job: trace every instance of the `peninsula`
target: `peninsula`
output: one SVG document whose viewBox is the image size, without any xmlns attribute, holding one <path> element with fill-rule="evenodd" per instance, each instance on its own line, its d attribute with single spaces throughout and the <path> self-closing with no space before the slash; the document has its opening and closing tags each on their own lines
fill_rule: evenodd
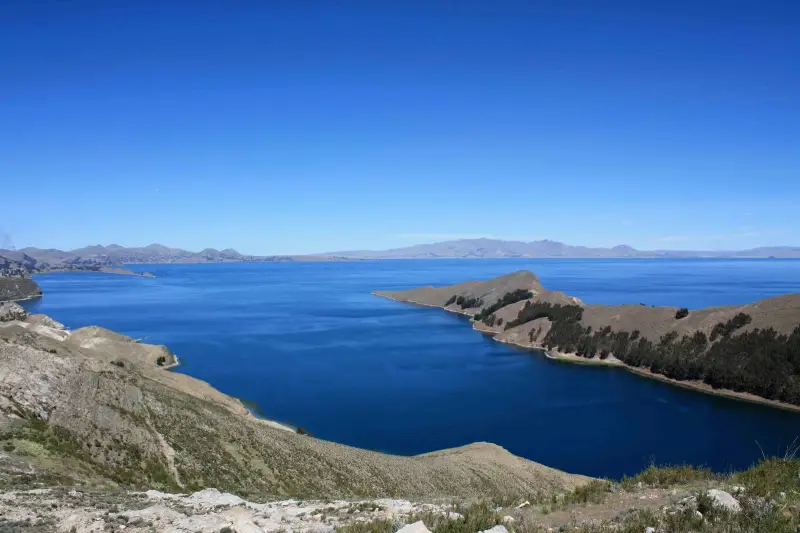
<svg viewBox="0 0 800 533">
<path fill-rule="evenodd" d="M 437 307 L 469 316 L 473 327 L 498 341 L 529 349 L 542 350 L 550 358 L 564 361 L 621 366 L 642 375 L 705 391 L 792 408 L 800 409 L 800 293 L 761 300 L 747 305 L 717 307 L 695 310 L 667 307 L 654 307 L 641 304 L 615 306 L 589 305 L 564 293 L 546 289 L 532 272 L 520 271 L 486 281 L 474 281 L 446 287 L 425 287 L 402 291 L 377 291 L 373 294 L 398 301 Z"/>
</svg>

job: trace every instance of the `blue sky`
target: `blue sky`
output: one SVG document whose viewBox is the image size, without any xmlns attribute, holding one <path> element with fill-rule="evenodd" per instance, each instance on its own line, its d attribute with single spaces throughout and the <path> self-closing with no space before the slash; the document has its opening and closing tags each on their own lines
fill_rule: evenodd
<svg viewBox="0 0 800 533">
<path fill-rule="evenodd" d="M 91 244 L 144 245 L 155 242 L 192 249 L 233 247 L 247 253 L 298 253 L 401 246 L 453 238 L 479 236 L 528 240 L 545 238 L 586 245 L 629 244 L 639 248 L 718 249 L 800 243 L 800 4 L 797 0 L 549 1 L 294 1 L 4 0 L 0 5 L 0 174 L 3 214 L 0 220 L 0 245 L 71 248 Z"/>
</svg>

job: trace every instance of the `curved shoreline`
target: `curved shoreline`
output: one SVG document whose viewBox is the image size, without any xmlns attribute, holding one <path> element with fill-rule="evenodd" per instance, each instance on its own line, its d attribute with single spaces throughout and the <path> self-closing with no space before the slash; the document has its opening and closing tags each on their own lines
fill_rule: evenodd
<svg viewBox="0 0 800 533">
<path fill-rule="evenodd" d="M 679 381 L 660 374 L 653 373 L 648 369 L 632 367 L 615 358 L 603 360 L 599 359 L 589 359 L 570 354 L 547 349 L 542 346 L 525 345 L 509 341 L 496 339 L 497 332 L 476 327 L 478 323 L 471 320 L 472 329 L 500 343 L 515 347 L 528 352 L 536 352 L 554 362 L 615 368 L 621 368 L 637 376 L 647 379 L 653 379 L 671 385 L 697 392 L 739 401 L 764 405 L 770 407 L 796 412 L 800 412 L 800 406 L 761 397 L 748 393 L 734 391 L 729 389 L 715 389 L 706 383 L 695 381 Z M 452 313 L 472 317 L 473 315 L 463 311 L 451 310 L 441 306 L 421 303 L 410 300 L 400 300 L 385 294 L 379 294 L 372 292 L 371 294 L 401 303 L 409 303 L 420 306 L 437 308 Z"/>
<path fill-rule="evenodd" d="M 0 303 L 9 302 L 20 302 L 32 300 L 39 298 L 40 298 L 44 295 L 43 294 L 40 294 L 36 295 L 30 296 L 23 298 L 14 299 L 6 300 L 0 300 Z"/>
</svg>

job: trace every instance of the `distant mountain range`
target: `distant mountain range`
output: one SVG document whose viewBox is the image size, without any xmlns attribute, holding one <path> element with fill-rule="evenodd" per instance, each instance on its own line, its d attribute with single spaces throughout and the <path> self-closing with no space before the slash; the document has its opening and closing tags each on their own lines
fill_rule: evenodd
<svg viewBox="0 0 800 533">
<path fill-rule="evenodd" d="M 543 240 L 527 242 L 480 238 L 456 240 L 380 251 L 359 250 L 310 255 L 278 255 L 266 256 L 244 255 L 233 249 L 220 250 L 209 248 L 196 252 L 154 244 L 142 247 L 125 247 L 113 244 L 108 246 L 96 245 L 67 251 L 29 247 L 18 250 L 0 250 L 0 276 L 18 276 L 51 271 L 74 270 L 97 270 L 112 269 L 128 264 L 254 262 L 327 261 L 373 259 L 493 258 L 689 258 L 693 257 L 724 258 L 800 258 L 800 247 L 763 247 L 737 251 L 669 251 L 665 250 L 645 251 L 622 245 L 609 248 L 574 246 L 550 240 Z"/>
<path fill-rule="evenodd" d="M 800 247 L 762 247 L 737 251 L 682 251 L 664 250 L 644 251 L 625 245 L 621 245 L 609 248 L 574 246 L 550 240 L 543 240 L 527 242 L 479 238 L 457 240 L 378 251 L 369 251 L 365 250 L 336 252 L 324 255 L 333 255 L 352 259 L 469 258 L 619 258 L 649 257 L 654 258 L 770 258 L 800 258 Z"/>
<path fill-rule="evenodd" d="M 173 248 L 158 244 L 153 244 L 143 247 L 124 247 L 113 244 L 108 246 L 96 245 L 67 251 L 29 247 L 18 250 L 0 250 L 0 266 L 4 266 L 10 272 L 13 264 L 17 269 L 21 264 L 29 273 L 56 270 L 96 270 L 102 268 L 111 268 L 126 264 L 200 263 L 239 262 L 292 261 L 301 260 L 337 260 L 343 258 L 324 256 L 258 256 L 244 255 L 232 249 L 217 250 L 212 248 L 207 248 L 199 252 L 192 252 L 177 248 Z"/>
</svg>

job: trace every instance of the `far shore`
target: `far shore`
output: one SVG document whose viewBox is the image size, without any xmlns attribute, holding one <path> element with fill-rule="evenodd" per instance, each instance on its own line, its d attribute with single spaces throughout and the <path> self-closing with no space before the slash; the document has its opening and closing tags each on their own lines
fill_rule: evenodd
<svg viewBox="0 0 800 533">
<path fill-rule="evenodd" d="M 63 273 L 99 273 L 119 275 L 124 275 L 138 277 L 154 278 L 156 276 L 148 272 L 135 272 L 127 269 L 112 267 L 107 268 L 102 268 L 97 270 L 83 269 L 53 269 L 41 272 L 34 273 L 34 275 L 60 274 Z"/>
<path fill-rule="evenodd" d="M 496 339 L 497 332 L 478 327 L 478 323 L 471 320 L 473 329 L 491 338 L 497 342 L 513 346 L 526 351 L 533 351 L 545 356 L 549 360 L 561 363 L 596 366 L 621 368 L 643 378 L 654 379 L 672 385 L 698 392 L 746 402 L 760 404 L 772 407 L 796 412 L 800 412 L 800 406 L 765 398 L 748 393 L 735 391 L 727 389 L 716 389 L 701 381 L 684 381 L 676 380 L 660 374 L 654 373 L 648 369 L 632 367 L 612 356 L 605 360 L 597 358 L 586 358 L 571 354 L 550 350 L 540 345 L 526 345 L 509 341 Z M 388 295 L 372 292 L 373 295 L 386 298 L 392 301 L 442 309 L 452 313 L 473 317 L 469 312 L 448 309 L 438 305 L 420 303 L 410 300 L 399 300 Z"/>
</svg>

